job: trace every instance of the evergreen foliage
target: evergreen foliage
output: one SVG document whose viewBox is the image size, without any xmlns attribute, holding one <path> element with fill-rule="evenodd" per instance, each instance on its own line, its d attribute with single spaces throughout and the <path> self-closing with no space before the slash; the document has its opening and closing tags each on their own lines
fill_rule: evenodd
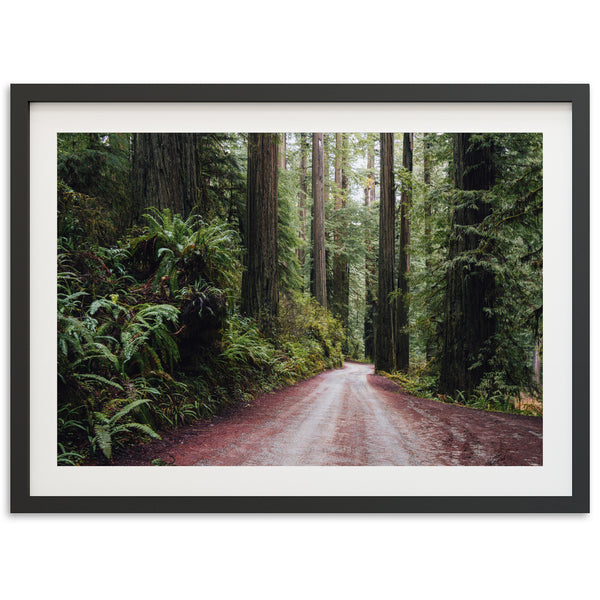
<svg viewBox="0 0 600 600">
<path fill-rule="evenodd" d="M 159 437 L 162 431 L 211 417 L 231 402 L 249 402 L 257 393 L 288 385 L 327 369 L 340 367 L 345 357 L 361 360 L 374 359 L 378 271 L 381 167 L 379 133 L 348 133 L 323 135 L 323 188 L 326 297 L 317 303 L 310 293 L 310 275 L 314 260 L 310 134 L 287 133 L 284 156 L 278 156 L 277 191 L 277 309 L 266 328 L 258 318 L 242 314 L 244 258 L 251 232 L 247 218 L 247 134 L 195 134 L 199 204 L 186 216 L 150 205 L 138 215 L 133 206 L 132 175 L 133 134 L 67 133 L 58 135 L 57 173 L 58 223 L 57 271 L 58 465 L 111 462 L 119 447 Z M 529 394 L 541 399 L 541 360 L 543 352 L 542 136 L 538 134 L 471 134 L 471 142 L 488 145 L 495 169 L 493 184 L 486 190 L 457 189 L 453 134 L 415 133 L 412 171 L 401 164 L 402 134 L 396 134 L 392 199 L 396 253 L 388 267 L 398 274 L 400 191 L 412 189 L 412 201 L 405 206 L 410 225 L 410 266 L 407 281 L 410 304 L 408 324 L 403 326 L 410 339 L 410 364 L 407 372 L 388 374 L 411 394 L 493 410 L 513 410 L 515 400 Z M 475 386 L 449 391 L 440 387 L 450 270 L 458 266 L 465 273 L 487 272 L 493 280 L 494 302 L 485 309 L 496 325 L 483 361 L 471 360 L 466 368 L 481 371 Z M 485 215 L 471 223 L 456 223 L 456 212 L 485 205 Z M 477 243 L 453 254 L 448 250 L 457 236 L 477 239 Z M 399 293 L 395 282 L 387 299 L 392 307 Z"/>
</svg>

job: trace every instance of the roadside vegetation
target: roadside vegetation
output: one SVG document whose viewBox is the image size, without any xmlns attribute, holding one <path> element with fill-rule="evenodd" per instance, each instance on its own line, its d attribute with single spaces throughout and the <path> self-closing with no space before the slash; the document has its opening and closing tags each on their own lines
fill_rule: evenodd
<svg viewBox="0 0 600 600">
<path fill-rule="evenodd" d="M 195 214 L 185 220 L 167 210 L 150 210 L 145 216 L 146 224 L 137 235 L 124 236 L 113 248 L 86 243 L 74 227 L 63 228 L 58 248 L 58 463 L 67 465 L 110 461 L 117 446 L 159 437 L 161 431 L 210 417 L 230 403 L 250 401 L 254 395 L 305 379 L 323 370 L 342 366 L 344 336 L 338 321 L 312 299 L 293 292 L 282 299 L 281 310 L 268 338 L 261 332 L 255 319 L 240 314 L 239 280 L 241 271 L 239 235 L 218 218 L 208 224 Z"/>
<path fill-rule="evenodd" d="M 57 140 L 57 239 L 58 463 L 62 465 L 110 463 L 118 447 L 157 438 L 166 430 L 211 417 L 230 404 L 249 402 L 258 393 L 289 385 L 350 360 L 370 363 L 413 395 L 490 410 L 542 412 L 543 343 L 542 138 L 540 134 L 356 133 L 61 133 Z"/>
<path fill-rule="evenodd" d="M 408 373 L 395 373 L 391 374 L 381 371 L 377 373 L 386 377 L 395 383 L 405 392 L 413 396 L 424 398 L 450 404 L 465 406 L 482 410 L 534 416 L 543 416 L 543 405 L 541 401 L 541 394 L 535 390 L 531 390 L 529 393 L 508 389 L 500 382 L 487 388 L 484 386 L 468 394 L 458 390 L 454 395 L 439 394 L 436 377 L 428 373 L 428 366 L 424 363 L 415 367 Z"/>
</svg>

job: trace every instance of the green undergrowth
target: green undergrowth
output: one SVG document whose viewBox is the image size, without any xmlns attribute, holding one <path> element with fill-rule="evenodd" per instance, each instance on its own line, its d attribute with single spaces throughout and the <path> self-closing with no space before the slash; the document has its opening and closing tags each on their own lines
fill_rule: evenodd
<svg viewBox="0 0 600 600">
<path fill-rule="evenodd" d="M 523 402 L 518 390 L 508 388 L 500 383 L 496 386 L 491 385 L 493 381 L 490 377 L 483 382 L 479 388 L 470 394 L 458 391 L 454 395 L 438 394 L 437 389 L 437 377 L 429 371 L 429 365 L 422 363 L 412 368 L 409 373 L 396 372 L 391 374 L 379 370 L 377 374 L 384 376 L 400 386 L 402 390 L 413 396 L 437 401 L 445 403 L 469 407 L 489 411 L 538 416 L 542 415 L 543 410 L 541 401 Z"/>
<path fill-rule="evenodd" d="M 323 370 L 342 366 L 343 333 L 339 322 L 309 298 L 298 295 L 282 297 L 280 315 L 267 339 L 254 320 L 239 314 L 240 264 L 240 244 L 237 234 L 220 221 L 207 223 L 196 217 L 184 220 L 167 212 L 152 211 L 147 217 L 147 226 L 112 249 L 82 244 L 70 223 L 59 223 L 57 322 L 58 366 L 58 465 L 110 463 L 117 447 L 161 437 L 159 433 L 213 416 L 229 404 L 250 402 L 255 395 L 303 380 Z"/>
</svg>

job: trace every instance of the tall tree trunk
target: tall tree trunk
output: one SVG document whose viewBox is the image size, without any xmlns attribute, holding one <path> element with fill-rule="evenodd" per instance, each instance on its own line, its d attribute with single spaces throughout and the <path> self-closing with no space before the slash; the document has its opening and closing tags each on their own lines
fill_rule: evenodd
<svg viewBox="0 0 600 600">
<path fill-rule="evenodd" d="M 429 271 L 431 264 L 430 258 L 432 251 L 431 220 L 433 215 L 432 211 L 431 194 L 430 188 L 431 184 L 431 133 L 424 133 L 423 168 L 424 198 L 424 211 L 425 215 L 424 230 L 426 260 L 425 261 L 426 270 Z M 427 335 L 425 352 L 426 354 L 426 360 L 430 361 L 433 355 L 433 350 L 431 340 Z"/>
<path fill-rule="evenodd" d="M 429 257 L 431 246 L 431 225 L 432 209 L 430 193 L 431 179 L 431 134 L 425 132 L 424 136 L 423 165 L 424 201 L 424 208 L 425 216 L 424 231 L 427 254 Z M 428 257 L 426 260 L 426 265 L 431 264 Z"/>
<path fill-rule="evenodd" d="M 402 186 L 400 209 L 399 261 L 398 268 L 398 294 L 397 301 L 395 346 L 396 356 L 396 370 L 407 372 L 409 368 L 409 354 L 410 350 L 409 337 L 409 315 L 410 301 L 408 285 L 408 278 L 410 270 L 410 218 L 409 214 L 412 198 L 412 181 Z M 403 140 L 403 167 L 412 177 L 413 165 L 413 135 L 409 133 L 404 133 Z"/>
<path fill-rule="evenodd" d="M 375 201 L 375 151 L 374 144 L 371 144 L 369 138 L 367 141 L 368 146 L 367 151 L 367 174 L 365 188 L 365 206 L 371 206 Z"/>
<path fill-rule="evenodd" d="M 329 134 L 325 133 L 323 138 L 324 170 L 324 199 L 325 211 L 329 207 L 330 197 L 332 186 L 332 182 L 330 178 L 330 159 L 332 144 L 332 140 L 335 139 L 334 134 Z M 327 305 L 330 309 L 334 298 L 333 263 L 334 257 L 331 251 L 332 241 L 331 237 L 332 233 L 328 230 L 326 231 L 325 260 L 326 283 L 327 301 Z M 334 200 L 335 198 L 335 185 L 333 185 L 334 191 Z"/>
<path fill-rule="evenodd" d="M 193 133 L 139 133 L 134 135 L 134 149 L 132 171 L 132 187 L 134 202 L 135 219 L 139 219 L 146 208 L 152 206 L 161 210 L 167 208 L 186 218 L 199 203 L 200 176 L 199 172 L 198 135 Z"/>
<path fill-rule="evenodd" d="M 330 167 L 330 154 L 331 140 L 329 134 L 323 134 L 323 176 L 324 182 L 323 186 L 324 192 L 324 202 L 326 206 L 329 201 L 330 197 L 331 186 L 330 181 L 330 175 L 329 171 Z"/>
<path fill-rule="evenodd" d="M 375 260 L 370 257 L 372 250 L 371 240 L 367 237 L 365 244 L 366 251 L 365 258 L 365 303 L 364 326 L 364 346 L 365 356 L 374 359 L 375 354 L 374 343 L 374 322 L 376 298 L 376 282 L 377 280 Z M 375 140 L 371 140 L 370 134 L 367 134 L 367 179 L 364 191 L 365 195 L 364 201 L 365 207 L 369 208 L 375 201 Z"/>
<path fill-rule="evenodd" d="M 306 239 L 306 211 L 307 189 L 307 146 L 306 133 L 300 133 L 300 180 L 299 203 L 298 201 L 300 227 L 299 236 L 301 241 L 301 245 L 298 249 L 298 257 L 300 265 L 303 266 L 305 261 L 305 250 L 304 246 Z"/>
<path fill-rule="evenodd" d="M 394 290 L 394 275 L 395 251 L 394 247 L 395 221 L 394 149 L 394 133 L 382 133 L 380 137 L 381 141 L 381 160 L 379 234 L 378 291 L 377 313 L 375 343 L 375 369 L 390 372 L 394 370 L 394 304 L 390 299 L 390 295 Z"/>
<path fill-rule="evenodd" d="M 489 361 L 494 352 L 494 335 L 496 327 L 494 308 L 496 291 L 494 274 L 490 266 L 477 253 L 483 239 L 478 227 L 492 211 L 482 192 L 490 189 L 494 182 L 493 150 L 489 141 L 480 135 L 460 133 L 454 136 L 454 180 L 456 189 L 463 191 L 454 207 L 449 252 L 449 268 L 447 273 L 445 311 L 443 326 L 443 351 L 440 363 L 440 387 L 443 392 L 453 394 L 458 390 L 468 392 L 475 389 L 489 368 Z"/>
<path fill-rule="evenodd" d="M 335 181 L 335 209 L 341 207 L 342 172 L 343 150 L 343 133 L 336 133 L 335 136 L 336 143 L 335 158 L 334 181 Z"/>
<path fill-rule="evenodd" d="M 348 258 L 342 248 L 342 238 L 339 231 L 335 233 L 334 241 L 335 251 L 333 265 L 332 299 L 331 306 L 332 311 L 340 320 L 344 328 L 348 329 L 349 309 L 349 279 Z M 335 178 L 335 192 L 334 209 L 337 211 L 347 206 L 347 196 L 348 180 L 346 156 L 347 150 L 347 134 L 336 133 Z"/>
<path fill-rule="evenodd" d="M 340 258 L 341 290 L 340 297 L 342 322 L 347 329 L 349 324 L 349 314 L 350 278 L 348 257 L 345 252 L 338 258 Z M 343 157 L 342 166 L 342 176 L 341 180 L 342 194 L 341 198 L 342 204 L 342 208 L 346 208 L 348 204 L 349 184 L 348 149 L 348 135 L 343 133 L 342 140 L 342 153 Z"/>
<path fill-rule="evenodd" d="M 313 219 L 314 245 L 313 250 L 314 272 L 314 296 L 319 304 L 326 308 L 327 304 L 326 275 L 325 248 L 324 193 L 324 164 L 323 141 L 323 133 L 313 133 L 312 166 Z"/>
<path fill-rule="evenodd" d="M 257 318 L 262 330 L 267 334 L 271 333 L 273 321 L 278 311 L 278 292 L 279 288 L 278 255 L 278 153 L 277 134 L 251 133 L 248 137 L 247 225 L 246 232 L 246 271 L 243 278 L 242 295 L 242 310 L 246 314 Z"/>
</svg>

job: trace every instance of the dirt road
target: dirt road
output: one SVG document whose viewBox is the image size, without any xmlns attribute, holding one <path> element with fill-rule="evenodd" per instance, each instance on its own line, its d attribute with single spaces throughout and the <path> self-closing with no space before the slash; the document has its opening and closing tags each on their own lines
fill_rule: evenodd
<svg viewBox="0 0 600 600">
<path fill-rule="evenodd" d="M 250 405 L 211 422 L 192 426 L 168 436 L 163 440 L 121 458 L 117 464 L 147 464 L 156 457 L 175 465 L 504 465 L 542 465 L 542 418 L 486 412 L 417 398 L 401 393 L 400 388 L 386 378 L 374 375 L 372 365 L 346 363 L 343 369 L 325 372 L 309 380 L 270 394 L 261 395 Z"/>
</svg>

